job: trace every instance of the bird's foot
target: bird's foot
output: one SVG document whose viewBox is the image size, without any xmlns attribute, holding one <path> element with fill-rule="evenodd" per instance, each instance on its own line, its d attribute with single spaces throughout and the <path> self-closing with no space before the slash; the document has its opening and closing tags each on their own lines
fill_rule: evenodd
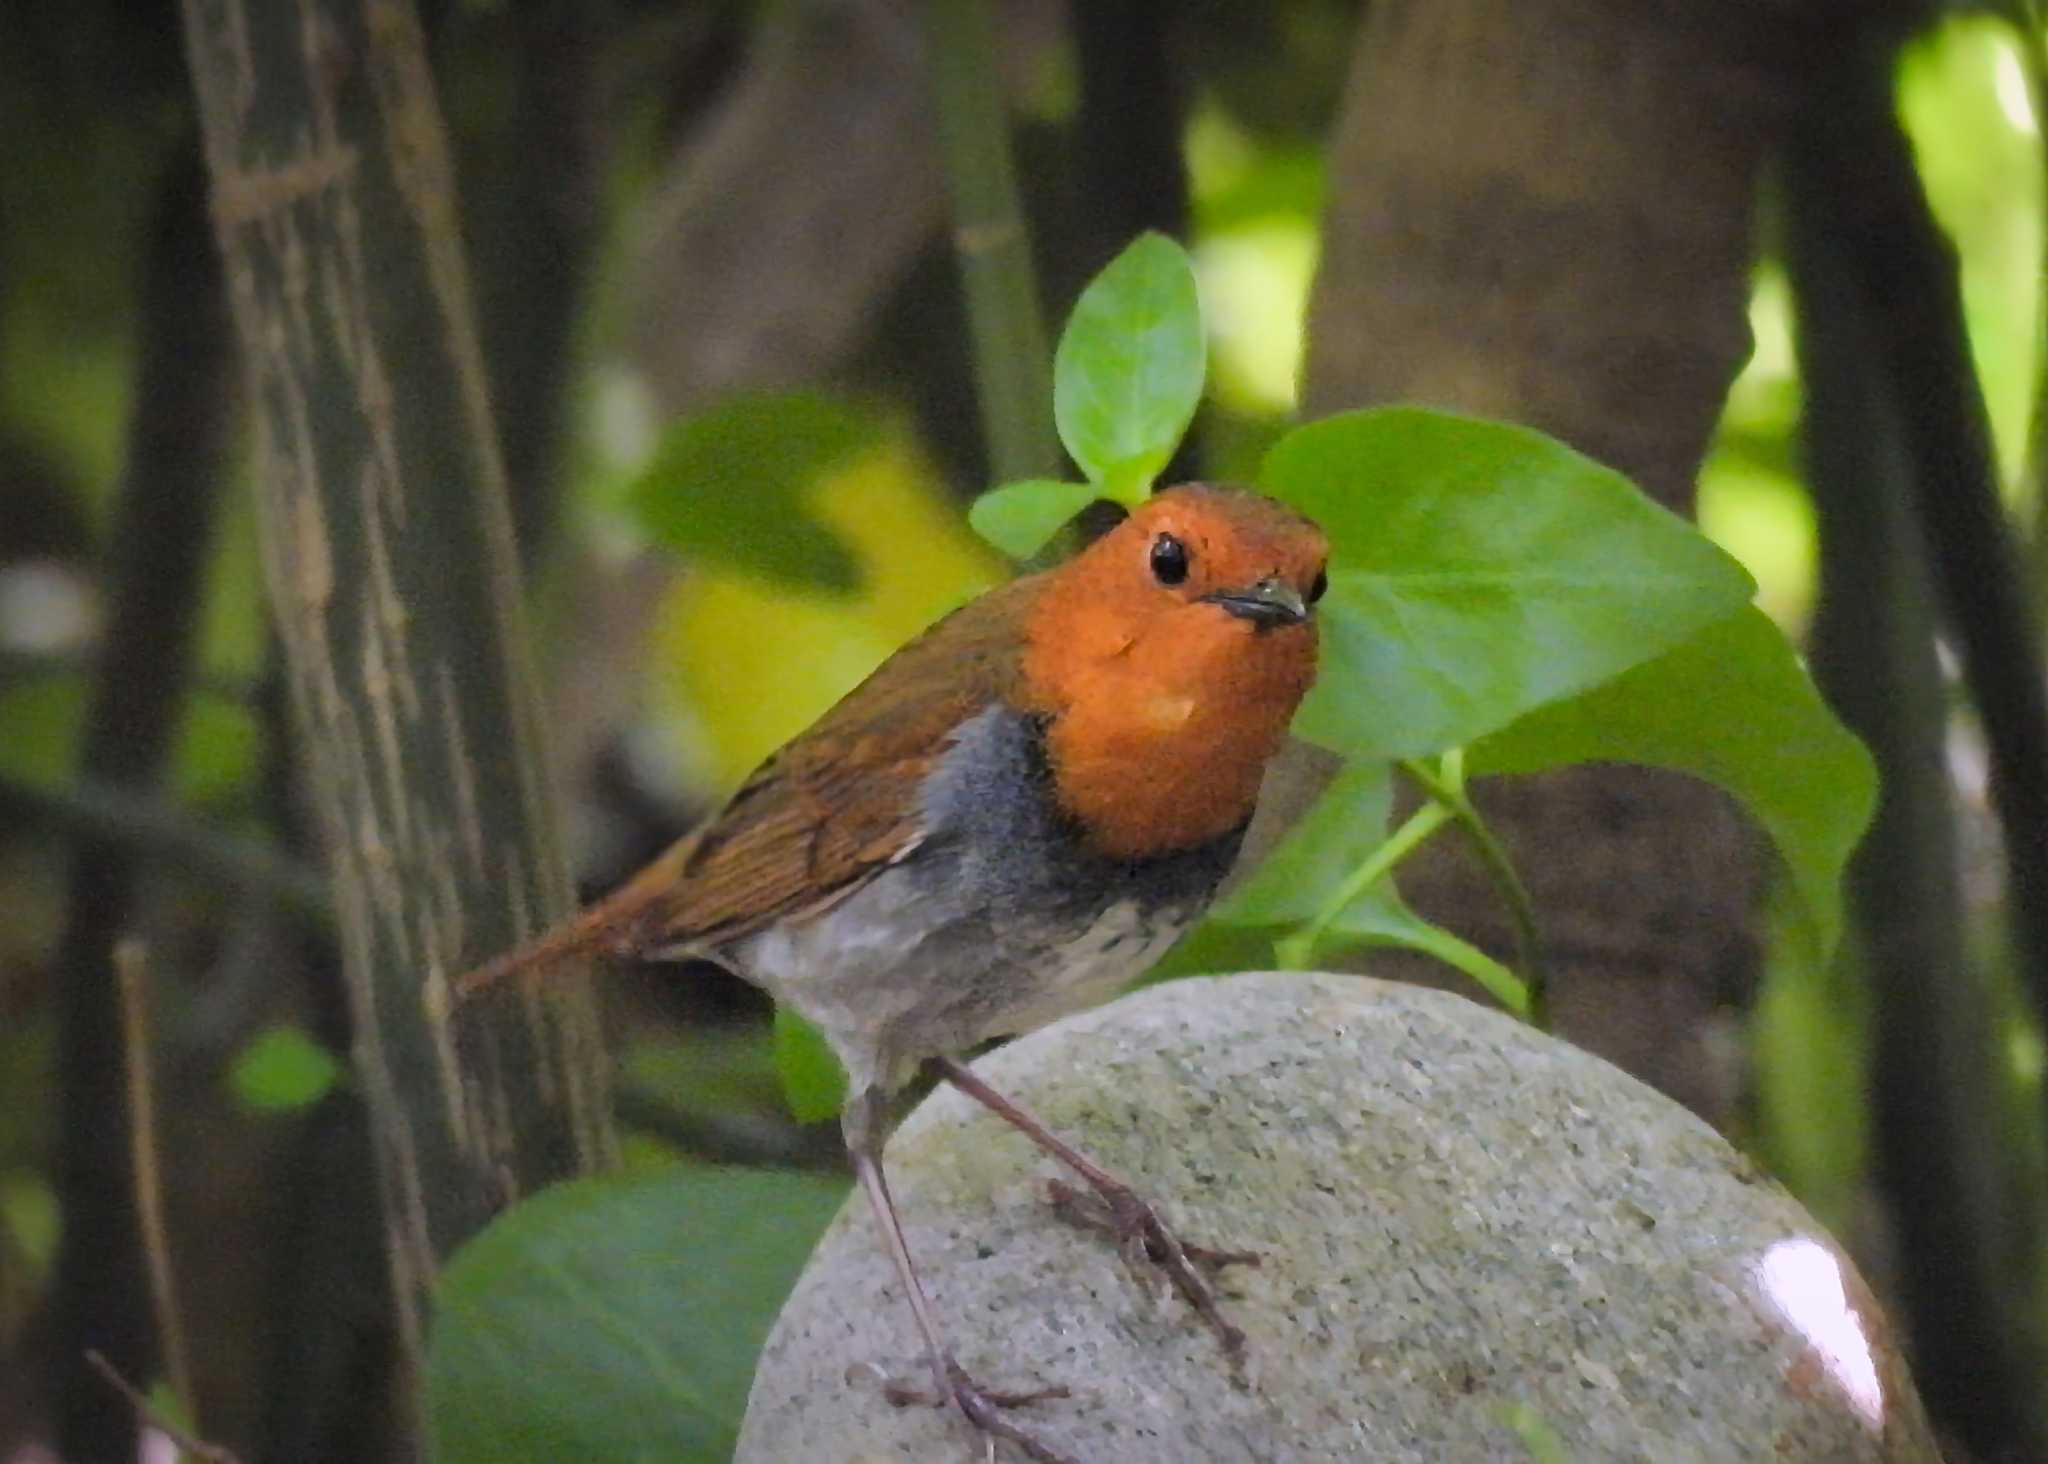
<svg viewBox="0 0 2048 1464">
<path fill-rule="evenodd" d="M 923 1406 L 940 1407 L 953 1403 L 985 1437 L 1010 1441 L 1038 1464 L 1075 1464 L 1072 1460 L 1006 1417 L 1003 1411 L 1070 1395 L 1069 1389 L 1061 1384 L 1016 1392 L 986 1388 L 974 1380 L 957 1362 L 947 1358 L 942 1376 L 934 1369 L 938 1389 L 919 1389 L 900 1382 L 884 1380 L 882 1394 L 895 1407 Z"/>
<path fill-rule="evenodd" d="M 1224 1316 L 1214 1290 L 1197 1266 L 1259 1265 L 1258 1253 L 1246 1250 L 1221 1250 L 1181 1241 L 1163 1222 L 1151 1204 L 1122 1184 L 1096 1185 L 1094 1195 L 1087 1194 L 1059 1178 L 1047 1182 L 1048 1194 L 1056 1211 L 1069 1221 L 1110 1234 L 1162 1271 L 1174 1287 L 1216 1333 L 1228 1358 L 1234 1363 L 1242 1360 L 1246 1334 Z"/>
</svg>

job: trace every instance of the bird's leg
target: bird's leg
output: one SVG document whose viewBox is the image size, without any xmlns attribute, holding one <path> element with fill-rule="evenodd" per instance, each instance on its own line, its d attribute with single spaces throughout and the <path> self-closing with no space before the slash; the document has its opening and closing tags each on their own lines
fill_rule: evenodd
<svg viewBox="0 0 2048 1464">
<path fill-rule="evenodd" d="M 1071 1218 L 1140 1244 L 1149 1260 L 1161 1268 L 1174 1286 L 1215 1331 L 1227 1355 L 1234 1361 L 1242 1356 L 1245 1334 L 1224 1316 L 1212 1288 L 1195 1263 L 1258 1265 L 1259 1257 L 1251 1251 L 1221 1251 L 1184 1243 L 1163 1223 L 1153 1206 L 1121 1180 L 1061 1138 L 1031 1112 L 988 1085 L 966 1065 L 952 1058 L 935 1058 L 931 1065 L 945 1080 L 1013 1125 L 1037 1146 L 1075 1172 L 1093 1190 L 1101 1205 L 1098 1213 L 1069 1185 L 1054 1179 L 1047 1187 L 1055 1207 Z"/>
<path fill-rule="evenodd" d="M 928 1395 L 892 1382 L 884 1385 L 884 1395 L 897 1407 L 920 1403 L 939 1407 L 950 1401 L 987 1437 L 1008 1439 L 1039 1464 L 1074 1464 L 1069 1459 L 1005 1418 L 1000 1410 L 1069 1394 L 1062 1385 L 1021 1392 L 1006 1392 L 983 1388 L 958 1363 L 945 1340 L 911 1258 L 880 1159 L 880 1125 L 874 1121 L 877 1099 L 872 1093 L 850 1100 L 844 1121 L 849 1152 L 857 1179 L 868 1199 L 926 1345 L 936 1390 Z"/>
</svg>

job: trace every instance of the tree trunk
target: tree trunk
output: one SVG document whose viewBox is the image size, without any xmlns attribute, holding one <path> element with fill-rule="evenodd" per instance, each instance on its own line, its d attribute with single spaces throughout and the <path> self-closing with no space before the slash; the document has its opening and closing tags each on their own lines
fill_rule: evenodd
<svg viewBox="0 0 2048 1464">
<path fill-rule="evenodd" d="M 1530 422 L 1628 474 L 1670 508 L 1689 512 L 1697 468 L 1748 344 L 1746 312 L 1758 173 L 1786 121 L 1795 79 L 1771 71 L 1809 53 L 1787 7 L 1729 5 L 1698 16 L 1690 7 L 1614 0 L 1378 0 L 1363 29 L 1334 146 L 1324 259 L 1312 302 L 1306 398 L 1314 412 L 1399 399 Z M 1735 1088 L 1713 1057 L 1711 1014 L 1752 985 L 1759 960 L 1754 918 L 1761 870 L 1752 833 L 1718 792 L 1681 776 L 1628 768 L 1586 768 L 1482 791 L 1541 914 L 1557 1029 L 1713 1117 L 1725 1116 Z M 1511 924 L 1476 862 L 1431 851 L 1404 886 L 1417 907 L 1502 954 L 1512 949 Z"/>
<path fill-rule="evenodd" d="M 334 893 L 356 1037 L 356 1077 L 371 1117 L 403 1355 L 419 1364 L 429 1288 L 445 1255 L 503 1206 L 547 1181 L 601 1167 L 612 1153 L 605 1068 L 592 995 L 576 981 L 449 1015 L 446 977 L 568 912 L 572 899 L 553 824 L 500 459 L 469 300 L 444 134 L 411 0 L 304 0 L 288 7 L 242 0 L 184 0 L 186 35 L 212 175 L 213 211 L 257 412 L 264 559 Z"/>
<path fill-rule="evenodd" d="M 1890 1226 L 1893 1277 L 1922 1393 L 1937 1420 L 1979 1459 L 2048 1458 L 2048 1395 L 2043 1395 L 2036 1277 L 2039 1228 L 2017 1170 L 1994 984 L 1966 936 L 1953 791 L 1947 760 L 1950 701 L 1937 661 L 1931 513 L 1973 515 L 1994 531 L 2003 528 L 1981 403 L 1967 356 L 1953 255 L 1933 222 L 1894 111 L 1890 46 L 1846 49 L 1788 145 L 1784 170 L 1786 253 L 1798 320 L 1804 461 L 1821 528 L 1821 597 L 1810 642 L 1816 677 L 1849 726 L 1869 744 L 1883 780 L 1878 814 L 1849 871 L 1848 885 L 1874 1010 L 1869 1071 L 1875 1175 Z M 1946 320 L 1947 360 L 1904 351 L 1897 313 Z M 1996 598 L 2001 570 L 1983 562 L 1970 566 L 1968 594 Z M 1973 438 L 1964 454 L 1927 452 L 1929 428 Z M 2023 899 L 2026 865 L 2009 865 L 2008 900 Z M 2013 616 L 2013 608 L 1979 605 L 1979 615 Z M 2017 825 L 2041 836 L 2038 818 Z"/>
</svg>

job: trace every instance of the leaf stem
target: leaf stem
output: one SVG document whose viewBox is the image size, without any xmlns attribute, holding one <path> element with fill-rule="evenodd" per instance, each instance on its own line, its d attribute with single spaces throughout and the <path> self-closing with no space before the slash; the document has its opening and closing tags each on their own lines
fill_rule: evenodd
<svg viewBox="0 0 2048 1464">
<path fill-rule="evenodd" d="M 982 423 L 995 482 L 1060 475 L 1062 457 L 1053 423 L 1050 358 L 1038 303 L 1027 230 L 1021 210 L 996 59 L 996 37 L 988 0 L 927 0 L 925 20 L 931 48 L 941 141 L 953 200 L 955 244 L 968 311 Z"/>
<path fill-rule="evenodd" d="M 1275 959 L 1281 970 L 1306 970 L 1313 961 L 1315 950 L 1328 926 L 1349 906 L 1396 866 L 1400 861 L 1455 816 L 1454 811 L 1437 801 L 1418 809 L 1410 818 L 1357 867 L 1309 922 L 1294 933 L 1275 943 Z"/>
<path fill-rule="evenodd" d="M 1413 928 L 1403 932 L 1399 943 L 1435 957 L 1470 977 L 1512 1014 L 1525 1021 L 1535 1021 L 1537 989 L 1526 982 L 1513 971 L 1475 946 L 1442 927 L 1417 919 Z"/>
<path fill-rule="evenodd" d="M 1527 990 L 1524 1000 L 1508 1003 L 1539 1027 L 1548 1027 L 1547 985 L 1540 955 L 1540 940 L 1533 901 L 1507 853 L 1472 802 L 1464 784 L 1463 749 L 1453 749 L 1444 754 L 1437 769 L 1417 759 L 1403 759 L 1400 766 L 1432 800 L 1432 806 L 1445 808 L 1471 843 L 1509 907 L 1515 930 L 1516 964 Z"/>
</svg>

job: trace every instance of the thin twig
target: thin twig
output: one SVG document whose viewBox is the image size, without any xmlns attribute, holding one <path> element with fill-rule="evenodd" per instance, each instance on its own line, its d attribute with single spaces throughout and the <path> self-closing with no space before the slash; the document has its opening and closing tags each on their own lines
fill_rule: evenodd
<svg viewBox="0 0 2048 1464">
<path fill-rule="evenodd" d="M 88 1349 L 84 1354 L 85 1361 L 128 1402 L 141 1420 L 167 1437 L 184 1453 L 211 1464 L 240 1464 L 238 1456 L 224 1446 L 216 1445 L 199 1438 L 167 1416 L 144 1394 L 131 1383 L 98 1350 Z"/>
<path fill-rule="evenodd" d="M 178 865 L 205 878 L 274 899 L 294 913 L 328 925 L 333 918 L 326 879 L 317 868 L 260 840 L 238 836 L 207 824 L 164 798 L 83 776 L 64 787 L 44 787 L 0 775 L 0 810 L 13 820 L 44 825 Z"/>
<path fill-rule="evenodd" d="M 133 1178 L 156 1331 L 168 1381 L 175 1395 L 189 1407 L 196 1407 L 183 1331 L 176 1303 L 157 1146 L 150 1058 L 146 946 L 133 937 L 120 940 L 114 951 L 121 1011 Z"/>
<path fill-rule="evenodd" d="M 992 472 L 997 481 L 1058 476 L 1063 463 L 1053 423 L 1050 363 L 1033 270 L 1028 230 L 1020 205 L 996 56 L 996 35 L 987 0 L 927 0 L 926 21 L 939 114 L 939 128 L 953 201 L 954 236 L 968 312 L 982 420 Z"/>
</svg>

